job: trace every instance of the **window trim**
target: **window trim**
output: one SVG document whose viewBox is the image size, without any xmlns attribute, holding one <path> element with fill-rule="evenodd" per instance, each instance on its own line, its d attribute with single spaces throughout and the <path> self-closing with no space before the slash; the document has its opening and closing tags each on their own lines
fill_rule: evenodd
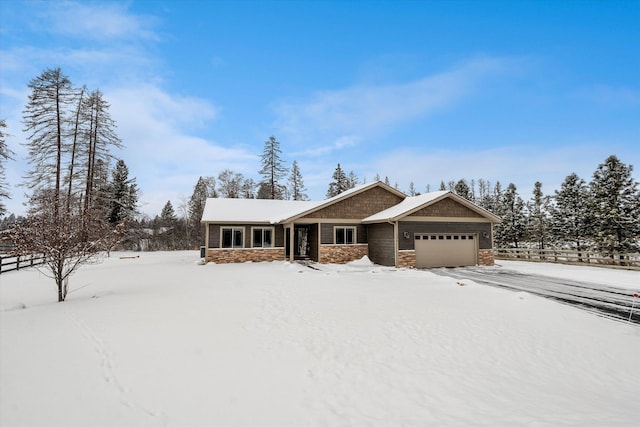
<svg viewBox="0 0 640 427">
<path fill-rule="evenodd" d="M 357 243 L 357 227 L 355 226 L 334 226 L 333 229 L 334 244 L 337 245 L 356 245 Z M 344 230 L 345 232 L 345 243 L 337 243 L 337 234 L 340 229 Z M 346 240 L 346 230 L 349 229 L 353 230 L 353 242 L 351 243 L 347 243 Z"/>
<path fill-rule="evenodd" d="M 220 226 L 220 249 L 240 249 L 245 247 L 245 227 L 241 226 Z M 231 230 L 232 234 L 232 243 L 230 247 L 224 247 L 224 230 Z M 234 231 L 239 230 L 241 233 L 242 239 L 241 237 L 242 242 L 242 246 L 235 246 L 234 241 Z"/>
<path fill-rule="evenodd" d="M 275 246 L 275 227 L 261 227 L 257 226 L 259 227 L 251 227 L 251 247 L 254 248 L 274 248 Z M 255 244 L 254 237 L 254 233 L 257 229 L 262 231 L 261 236 L 262 245 L 260 246 L 256 246 Z M 264 231 L 268 229 L 271 233 L 271 245 L 269 246 L 264 246 Z"/>
</svg>

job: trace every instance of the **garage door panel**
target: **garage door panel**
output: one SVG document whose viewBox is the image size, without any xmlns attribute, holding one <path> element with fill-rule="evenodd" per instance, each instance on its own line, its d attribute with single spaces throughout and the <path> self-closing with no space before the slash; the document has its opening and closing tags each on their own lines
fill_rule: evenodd
<svg viewBox="0 0 640 427">
<path fill-rule="evenodd" d="M 451 267 L 476 265 L 477 261 L 477 240 L 475 235 L 463 234 L 426 234 L 422 235 L 416 235 L 415 245 L 416 265 L 418 268 L 441 267 Z"/>
</svg>

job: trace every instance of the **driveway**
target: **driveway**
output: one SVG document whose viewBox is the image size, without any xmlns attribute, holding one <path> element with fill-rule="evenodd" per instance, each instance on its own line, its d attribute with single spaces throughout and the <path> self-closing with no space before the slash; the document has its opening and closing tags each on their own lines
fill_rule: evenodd
<svg viewBox="0 0 640 427">
<path fill-rule="evenodd" d="M 493 267 L 462 267 L 460 268 L 448 268 L 430 269 L 431 272 L 461 280 L 467 279 L 477 283 L 517 291 L 522 291 L 552 299 L 562 303 L 569 304 L 605 317 L 628 321 L 633 300 L 628 289 L 618 288 L 610 285 L 578 281 L 536 274 L 527 274 L 503 268 Z M 636 303 L 631 320 L 632 323 L 640 324 L 640 302 L 636 298 Z"/>
</svg>

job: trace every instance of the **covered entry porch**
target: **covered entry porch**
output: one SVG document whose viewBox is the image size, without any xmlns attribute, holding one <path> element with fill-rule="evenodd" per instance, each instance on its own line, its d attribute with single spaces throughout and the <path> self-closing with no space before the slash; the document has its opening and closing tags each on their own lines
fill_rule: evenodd
<svg viewBox="0 0 640 427">
<path fill-rule="evenodd" d="M 318 223 L 311 223 L 307 224 L 289 224 L 285 225 L 285 253 L 286 259 L 290 261 L 299 260 L 307 260 L 319 262 L 320 231 L 320 227 Z"/>
</svg>

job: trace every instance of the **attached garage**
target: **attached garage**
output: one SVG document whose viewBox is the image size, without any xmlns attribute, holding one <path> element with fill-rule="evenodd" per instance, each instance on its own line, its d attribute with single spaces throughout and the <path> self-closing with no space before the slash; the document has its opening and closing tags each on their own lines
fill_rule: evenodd
<svg viewBox="0 0 640 427">
<path fill-rule="evenodd" d="M 478 261 L 477 256 L 478 251 L 477 244 L 477 235 L 471 234 L 415 234 L 414 239 L 416 266 L 418 268 L 446 267 L 469 266 L 476 265 Z"/>
<path fill-rule="evenodd" d="M 381 212 L 364 219 L 363 223 L 369 226 L 370 242 L 369 255 L 372 261 L 379 264 L 421 268 L 448 267 L 483 265 L 493 265 L 493 249 L 492 244 L 493 224 L 501 221 L 498 217 L 469 201 L 449 191 L 440 191 L 406 198 L 400 203 Z"/>
</svg>

